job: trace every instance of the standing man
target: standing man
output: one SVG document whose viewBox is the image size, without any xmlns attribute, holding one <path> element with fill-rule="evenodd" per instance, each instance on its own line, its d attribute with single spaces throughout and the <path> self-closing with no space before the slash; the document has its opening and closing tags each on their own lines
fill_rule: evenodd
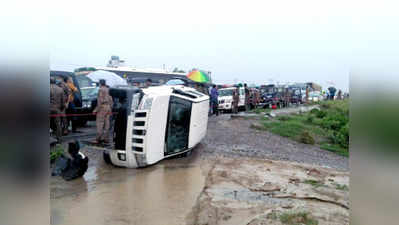
<svg viewBox="0 0 399 225">
<path fill-rule="evenodd" d="M 65 106 L 61 113 L 63 114 L 62 119 L 62 125 L 63 135 L 67 135 L 68 133 L 68 129 L 69 125 L 68 120 L 65 114 L 66 114 L 66 110 L 68 107 L 69 101 L 69 97 L 72 93 L 72 92 L 68 86 L 67 83 L 68 81 L 68 77 L 64 77 L 62 81 L 61 81 L 59 85 L 63 89 L 64 97 L 64 104 Z"/>
<path fill-rule="evenodd" d="M 50 114 L 51 118 L 50 123 L 54 125 L 53 127 L 55 130 L 56 137 L 59 143 L 60 142 L 62 141 L 62 132 L 60 116 L 61 112 L 64 110 L 65 106 L 64 94 L 62 89 L 58 86 L 57 87 L 55 78 L 50 78 Z"/>
<path fill-rule="evenodd" d="M 343 91 L 339 90 L 337 95 L 337 99 L 340 100 L 342 100 L 342 92 Z"/>
<path fill-rule="evenodd" d="M 109 94 L 109 90 L 106 85 L 106 81 L 102 79 L 98 82 L 100 83 L 100 87 L 98 92 L 97 105 L 96 109 L 93 111 L 97 113 L 96 116 L 96 121 L 97 131 L 96 142 L 99 143 L 109 143 L 109 138 L 108 140 L 110 125 L 110 116 L 112 112 L 112 108 L 113 102 L 112 98 Z"/>
<path fill-rule="evenodd" d="M 211 100 L 212 110 L 212 114 L 216 114 L 217 117 L 219 115 L 218 108 L 218 94 L 219 96 L 218 91 L 216 85 L 213 85 L 213 88 L 211 90 Z"/>
<path fill-rule="evenodd" d="M 233 105 L 232 103 L 233 107 L 233 113 L 237 114 L 238 112 L 239 95 L 239 88 L 237 87 L 233 92 Z"/>
<path fill-rule="evenodd" d="M 247 111 L 249 110 L 250 98 L 250 93 L 249 88 L 248 88 L 246 83 L 244 83 L 245 95 L 245 110 Z"/>
</svg>

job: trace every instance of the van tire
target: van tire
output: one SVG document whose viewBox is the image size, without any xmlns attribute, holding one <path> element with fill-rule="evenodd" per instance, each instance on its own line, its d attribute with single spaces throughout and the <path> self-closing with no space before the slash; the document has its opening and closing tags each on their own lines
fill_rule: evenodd
<svg viewBox="0 0 399 225">
<path fill-rule="evenodd" d="M 112 165 L 112 164 L 109 153 L 104 151 L 103 154 L 103 158 L 106 164 Z"/>
</svg>

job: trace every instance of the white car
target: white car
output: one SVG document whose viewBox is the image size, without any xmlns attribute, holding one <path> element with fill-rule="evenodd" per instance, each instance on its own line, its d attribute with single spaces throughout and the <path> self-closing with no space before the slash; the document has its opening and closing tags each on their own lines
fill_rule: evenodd
<svg viewBox="0 0 399 225">
<path fill-rule="evenodd" d="M 195 89 L 182 86 L 157 86 L 142 89 L 130 87 L 118 88 L 111 88 L 110 93 L 114 100 L 114 111 L 116 111 L 114 129 L 114 144 L 112 148 L 105 149 L 104 156 L 105 161 L 121 167 L 134 168 L 143 167 L 154 164 L 165 158 L 171 157 L 176 155 L 188 153 L 205 137 L 207 129 L 209 104 L 209 97 L 195 90 Z"/>
<path fill-rule="evenodd" d="M 236 88 L 235 87 L 231 87 L 229 88 L 222 88 L 218 90 L 219 94 L 218 101 L 218 109 L 220 110 L 224 110 L 228 111 L 232 110 L 233 92 Z M 238 107 L 245 107 L 245 89 L 242 87 L 240 87 L 239 90 L 239 100 Z"/>
</svg>

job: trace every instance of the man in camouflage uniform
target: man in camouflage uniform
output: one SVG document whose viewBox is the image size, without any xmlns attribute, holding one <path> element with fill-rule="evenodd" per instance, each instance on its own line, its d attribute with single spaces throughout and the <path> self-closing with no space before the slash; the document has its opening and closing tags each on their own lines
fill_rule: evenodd
<svg viewBox="0 0 399 225">
<path fill-rule="evenodd" d="M 96 114 L 96 119 L 97 133 L 96 142 L 98 143 L 105 142 L 103 143 L 107 143 L 109 142 L 108 135 L 109 137 L 110 121 L 110 117 L 112 112 L 112 108 L 113 102 L 112 98 L 109 94 L 109 89 L 107 88 L 105 80 L 103 80 L 103 79 L 99 81 L 100 85 L 99 92 L 98 90 L 97 106 L 95 110 Z"/>
<path fill-rule="evenodd" d="M 69 97 L 72 93 L 72 92 L 66 83 L 68 82 L 68 77 L 64 77 L 62 81 L 61 81 L 59 85 L 63 90 L 65 103 L 64 102 L 65 107 L 63 111 L 61 113 L 64 115 L 60 118 L 62 118 L 62 125 L 63 135 L 67 135 L 68 133 L 68 129 L 69 125 L 68 120 L 65 114 L 66 112 L 66 108 L 68 107 L 69 101 L 68 102 Z"/>
<path fill-rule="evenodd" d="M 58 142 L 61 142 L 62 134 L 61 123 L 60 116 L 61 112 L 65 109 L 65 103 L 63 89 L 56 85 L 56 82 L 54 78 L 50 78 L 50 113 L 51 119 L 50 124 L 53 124 L 53 131 L 55 128 L 56 139 L 57 137 Z"/>
</svg>

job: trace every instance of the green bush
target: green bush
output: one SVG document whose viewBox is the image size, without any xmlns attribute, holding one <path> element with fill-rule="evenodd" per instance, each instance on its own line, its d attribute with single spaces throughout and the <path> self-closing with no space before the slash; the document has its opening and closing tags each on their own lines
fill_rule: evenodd
<svg viewBox="0 0 399 225">
<path fill-rule="evenodd" d="M 297 225 L 301 224 L 308 225 L 318 225 L 318 221 L 314 218 L 312 217 L 310 213 L 306 212 L 286 212 L 280 215 L 280 220 L 282 224 L 293 225 Z"/>
<path fill-rule="evenodd" d="M 343 114 L 342 113 L 338 113 L 334 112 L 336 113 L 330 113 L 325 117 L 323 118 L 322 125 L 324 128 L 333 130 L 338 131 L 349 122 L 349 118 Z"/>
<path fill-rule="evenodd" d="M 345 148 L 349 148 L 349 124 L 348 122 L 345 126 L 341 127 L 340 131 L 337 134 L 337 140 L 339 145 Z"/>
<path fill-rule="evenodd" d="M 306 122 L 311 123 L 313 123 L 315 118 L 312 114 L 309 114 L 306 119 Z"/>
<path fill-rule="evenodd" d="M 316 117 L 319 118 L 324 118 L 327 114 L 327 112 L 323 110 L 320 110 L 316 112 Z"/>
<path fill-rule="evenodd" d="M 313 108 L 310 112 L 311 114 L 315 114 L 319 112 L 320 110 L 316 108 Z"/>
<path fill-rule="evenodd" d="M 301 133 L 300 140 L 301 143 L 314 145 L 315 144 L 315 140 L 311 134 L 309 132 L 305 131 Z"/>
</svg>

